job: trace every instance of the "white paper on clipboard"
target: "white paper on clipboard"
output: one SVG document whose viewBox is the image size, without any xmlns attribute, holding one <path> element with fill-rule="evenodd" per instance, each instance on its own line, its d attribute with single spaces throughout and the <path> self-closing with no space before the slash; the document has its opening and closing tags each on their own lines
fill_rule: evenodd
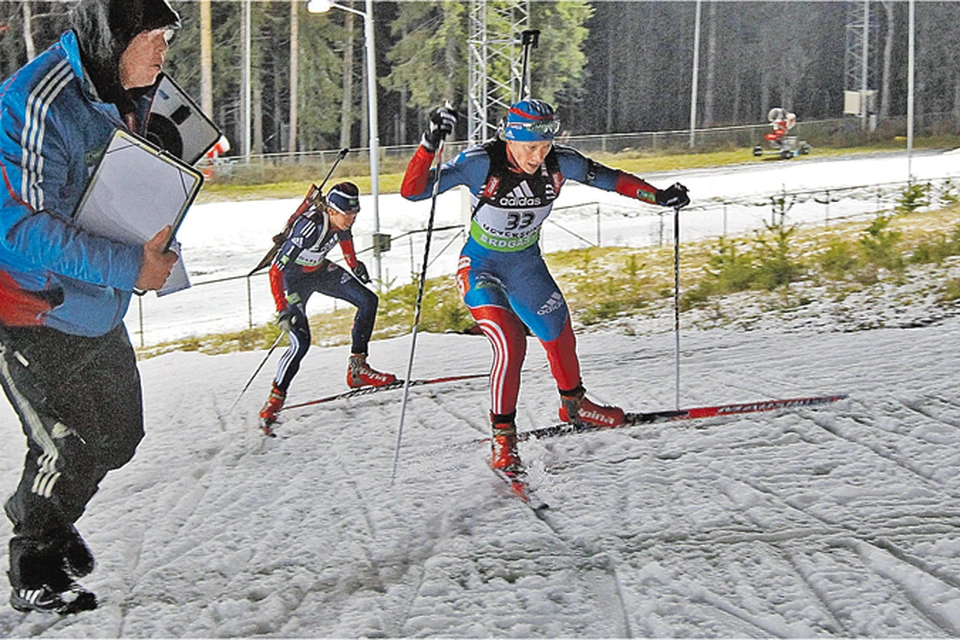
<svg viewBox="0 0 960 640">
<path fill-rule="evenodd" d="M 202 174 L 190 166 L 123 130 L 116 130 L 81 200 L 74 218 L 75 224 L 87 231 L 128 245 L 143 245 L 168 224 L 171 228 L 171 242 L 188 209 L 198 194 L 203 182 Z M 177 277 L 171 276 L 160 291 L 166 293 L 189 287 L 185 269 L 180 259 L 173 270 Z"/>
</svg>

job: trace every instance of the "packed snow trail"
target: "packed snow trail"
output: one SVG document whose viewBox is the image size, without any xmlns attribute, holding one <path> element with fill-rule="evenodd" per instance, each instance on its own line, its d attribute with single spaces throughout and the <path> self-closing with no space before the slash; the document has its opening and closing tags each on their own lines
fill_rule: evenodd
<svg viewBox="0 0 960 640">
<path fill-rule="evenodd" d="M 540 519 L 493 477 L 474 438 L 486 435 L 488 395 L 484 379 L 412 389 L 397 482 L 389 487 L 398 396 L 384 393 L 299 409 L 284 417 L 280 438 L 263 438 L 255 417 L 270 381 L 258 380 L 230 416 L 225 412 L 264 352 L 214 356 L 177 352 L 143 362 L 147 435 L 132 463 L 108 476 L 78 526 L 98 558 L 98 569 L 84 582 L 103 601 L 99 610 L 63 619 L 0 608 L 0 634 L 8 637 L 385 636 L 501 637 L 780 636 L 956 637 L 960 632 L 960 409 L 953 349 L 960 341 L 960 318 L 920 328 L 828 333 L 818 329 L 684 330 L 681 403 L 686 406 L 847 392 L 851 398 L 825 407 L 654 425 L 521 443 L 521 451 L 538 491 L 552 506 Z M 586 387 L 595 398 L 643 411 L 671 408 L 673 397 L 673 337 L 665 318 L 663 332 L 631 336 L 609 331 L 581 334 L 579 341 Z M 424 333 L 418 348 L 416 378 L 483 371 L 491 358 L 484 338 Z M 521 431 L 554 423 L 559 399 L 538 344 L 530 344 L 517 424 Z M 314 349 L 290 390 L 291 403 L 342 391 L 346 348 Z M 7 444 L 0 453 L 2 490 L 9 495 L 19 478 L 23 439 L 11 410 L 3 404 L 0 423 Z M 398 339 L 372 344 L 379 367 L 401 369 L 410 343 Z M 3 519 L 0 540 L 11 532 Z"/>
</svg>

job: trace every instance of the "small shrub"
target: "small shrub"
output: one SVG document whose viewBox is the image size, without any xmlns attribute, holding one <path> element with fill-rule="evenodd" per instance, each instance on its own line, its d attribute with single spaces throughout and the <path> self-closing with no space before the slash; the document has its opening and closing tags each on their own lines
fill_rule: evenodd
<svg viewBox="0 0 960 640">
<path fill-rule="evenodd" d="M 774 225 L 765 224 L 766 231 L 772 235 L 772 240 L 758 232 L 756 242 L 756 261 L 754 281 L 754 286 L 770 290 L 789 284 L 799 279 L 803 273 L 803 265 L 791 258 L 790 239 L 796 229 L 796 225 L 786 226 L 782 219 Z"/>
<path fill-rule="evenodd" d="M 635 279 L 639 273 L 646 265 L 638 263 L 637 259 L 635 254 L 630 254 L 627 259 L 625 266 L 624 271 L 629 277 Z"/>
<path fill-rule="evenodd" d="M 616 316 L 621 312 L 622 308 L 621 304 L 615 300 L 606 300 L 586 308 L 579 314 L 579 319 L 583 324 L 588 326 L 608 320 Z"/>
<path fill-rule="evenodd" d="M 945 258 L 956 255 L 960 255 L 960 224 L 953 231 L 951 235 L 941 235 L 932 239 L 926 240 L 917 245 L 910 257 L 910 262 L 915 264 L 934 263 L 940 264 Z"/>
<path fill-rule="evenodd" d="M 717 251 L 708 259 L 708 266 L 703 268 L 714 281 L 710 293 L 729 293 L 743 291 L 751 288 L 755 277 L 754 264 L 754 257 L 748 252 L 739 252 L 736 243 L 721 237 L 717 244 Z"/>
<path fill-rule="evenodd" d="M 921 208 L 929 205 L 929 195 L 931 188 L 930 183 L 911 183 L 902 190 L 896 206 L 897 213 L 909 213 Z"/>
<path fill-rule="evenodd" d="M 951 179 L 948 178 L 940 187 L 937 194 L 939 202 L 943 207 L 951 206 L 960 203 L 960 197 L 956 186 Z"/>
<path fill-rule="evenodd" d="M 818 255 L 817 262 L 822 272 L 829 277 L 836 279 L 843 279 L 859 265 L 856 250 L 850 243 L 838 238 L 831 238 L 826 250 Z"/>
<path fill-rule="evenodd" d="M 703 280 L 692 287 L 683 292 L 680 299 L 680 307 L 682 311 L 686 311 L 694 307 L 700 306 L 707 302 L 714 293 L 714 289 L 711 282 Z"/>
<path fill-rule="evenodd" d="M 960 300 L 960 278 L 954 278 L 944 283 L 941 300 L 945 302 L 955 302 Z"/>
<path fill-rule="evenodd" d="M 783 226 L 785 222 L 785 217 L 788 211 L 793 207 L 796 202 L 797 196 L 795 195 L 788 196 L 784 194 L 779 196 L 771 196 L 771 204 L 773 209 L 774 221 L 772 226 Z"/>
<path fill-rule="evenodd" d="M 866 229 L 858 241 L 861 254 L 867 263 L 896 272 L 902 272 L 904 268 L 904 259 L 898 247 L 902 234 L 898 231 L 888 229 L 891 218 L 887 216 L 878 216 Z"/>
</svg>

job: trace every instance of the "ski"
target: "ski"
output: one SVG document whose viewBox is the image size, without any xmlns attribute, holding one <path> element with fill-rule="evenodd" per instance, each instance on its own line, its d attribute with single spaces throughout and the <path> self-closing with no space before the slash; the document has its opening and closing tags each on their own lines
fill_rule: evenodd
<svg viewBox="0 0 960 640">
<path fill-rule="evenodd" d="M 603 431 L 647 424 L 710 418 L 742 414 L 811 407 L 833 403 L 847 398 L 848 394 L 831 395 L 782 399 L 765 400 L 745 403 L 696 407 L 684 409 L 626 413 L 626 423 L 612 427 L 604 427 L 585 424 L 573 424 L 563 423 L 518 433 L 518 441 L 543 438 L 549 438 L 598 431 Z M 489 437 L 475 440 L 478 443 L 489 442 Z"/>
<path fill-rule="evenodd" d="M 525 471 L 515 474 L 508 474 L 501 470 L 497 469 L 490 465 L 490 468 L 498 479 L 504 483 L 509 489 L 516 496 L 536 513 L 549 509 L 549 505 L 541 498 L 537 494 L 530 486 Z"/>
<path fill-rule="evenodd" d="M 284 406 L 279 412 L 345 399 L 353 398 L 391 390 L 404 388 L 404 381 L 398 380 L 394 382 L 379 386 L 368 386 L 352 389 L 348 391 L 309 401 Z M 420 386 L 489 377 L 488 373 L 473 374 L 411 380 L 409 386 Z"/>
</svg>

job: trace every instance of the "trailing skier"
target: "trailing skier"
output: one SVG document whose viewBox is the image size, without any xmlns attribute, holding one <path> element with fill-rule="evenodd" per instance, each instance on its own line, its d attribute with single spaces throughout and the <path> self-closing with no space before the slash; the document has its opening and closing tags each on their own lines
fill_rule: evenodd
<svg viewBox="0 0 960 640">
<path fill-rule="evenodd" d="M 397 381 L 393 374 L 379 372 L 367 365 L 368 344 L 372 334 L 379 302 L 377 295 L 364 286 L 370 279 L 365 265 L 357 259 L 353 245 L 351 229 L 360 210 L 358 187 L 351 182 L 342 182 L 331 188 L 326 197 L 318 200 L 294 219 L 270 268 L 269 278 L 278 313 L 278 324 L 288 333 L 290 344 L 280 361 L 270 394 L 259 414 L 264 431 L 268 433 L 284 403 L 289 386 L 310 346 L 311 335 L 305 307 L 312 293 L 317 292 L 346 301 L 357 308 L 352 329 L 352 348 L 346 374 L 347 385 L 352 388 L 387 385 Z M 351 274 L 325 257 L 338 242 Z"/>
<path fill-rule="evenodd" d="M 459 260 L 457 281 L 461 296 L 494 349 L 494 360 L 490 379 L 493 468 L 515 475 L 523 472 L 517 449 L 515 417 L 521 370 L 526 350 L 525 327 L 542 343 L 561 395 L 560 419 L 567 423 L 617 427 L 626 421 L 622 408 L 599 405 L 587 398 L 581 377 L 575 339 L 565 299 L 546 267 L 538 244 L 539 232 L 567 178 L 659 206 L 683 207 L 690 203 L 686 188 L 678 183 L 662 191 L 634 175 L 596 163 L 570 147 L 553 144 L 560 125 L 552 106 L 542 100 L 530 99 L 515 103 L 509 110 L 498 138 L 466 150 L 440 168 L 439 192 L 465 184 L 472 194 L 473 210 L 470 233 Z M 429 167 L 441 138 L 453 130 L 457 117 L 454 110 L 442 106 L 431 114 L 430 125 L 407 168 L 401 188 L 402 195 L 413 201 L 430 197 L 437 172 Z"/>
</svg>

